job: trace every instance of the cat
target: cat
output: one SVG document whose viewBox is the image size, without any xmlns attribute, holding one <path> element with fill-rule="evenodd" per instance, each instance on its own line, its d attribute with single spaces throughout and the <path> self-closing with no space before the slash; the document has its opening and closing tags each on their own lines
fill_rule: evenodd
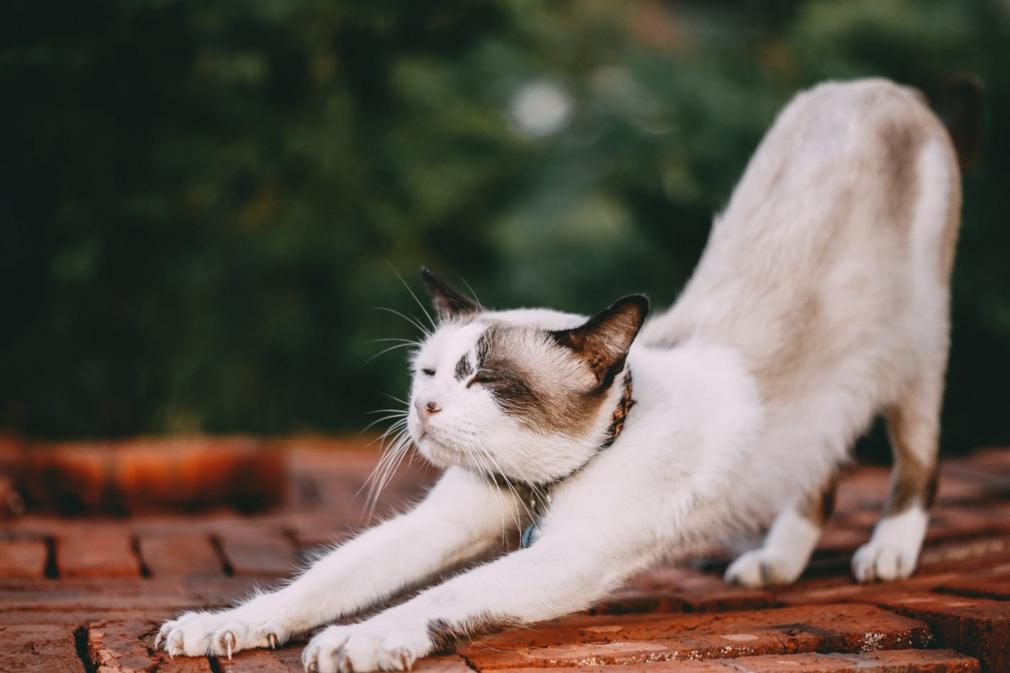
<svg viewBox="0 0 1010 673">
<path fill-rule="evenodd" d="M 792 582 L 803 572 L 830 511 L 836 477 L 854 442 L 878 413 L 886 417 L 895 458 L 890 497 L 870 540 L 854 554 L 852 569 L 859 582 L 904 579 L 914 571 L 936 488 L 939 417 L 949 342 L 949 284 L 960 212 L 960 172 L 950 135 L 917 92 L 880 79 L 823 84 L 800 94 L 782 111 L 757 149 L 724 212 L 716 218 L 701 262 L 674 306 L 646 322 L 650 302 L 641 294 L 624 297 L 591 318 L 547 309 L 489 310 L 423 270 L 440 322 L 415 353 L 407 426 L 416 449 L 445 473 L 417 507 L 330 551 L 289 585 L 222 612 L 188 612 L 162 626 L 157 639 L 170 654 L 227 655 L 246 648 L 279 646 L 293 636 L 364 610 L 455 565 L 491 553 L 506 527 L 522 538 L 521 547 L 455 576 L 359 623 L 329 626 L 313 637 L 301 656 L 306 671 L 408 670 L 417 658 L 446 649 L 477 634 L 548 619 L 586 608 L 634 574 L 664 559 L 688 557 L 736 532 L 772 523 L 764 543 L 730 564 L 725 579 L 751 587 Z"/>
</svg>

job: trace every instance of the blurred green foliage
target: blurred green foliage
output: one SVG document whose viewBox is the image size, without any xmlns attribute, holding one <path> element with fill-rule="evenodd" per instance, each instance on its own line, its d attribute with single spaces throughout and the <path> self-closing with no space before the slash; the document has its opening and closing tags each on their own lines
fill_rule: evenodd
<svg viewBox="0 0 1010 673">
<path fill-rule="evenodd" d="M 5 326 L 0 332 L 0 428 L 36 436 L 106 436 L 141 432 L 359 430 L 372 410 L 406 390 L 403 350 L 368 361 L 387 344 L 373 339 L 416 335 L 409 323 L 374 306 L 420 313 L 393 269 L 415 285 L 416 267 L 425 262 L 451 280 L 466 279 L 488 306 L 547 305 L 589 313 L 629 290 L 647 290 L 659 306 L 674 300 L 704 245 L 712 215 L 721 207 L 774 114 L 797 90 L 823 79 L 882 75 L 919 87 L 935 101 L 951 73 L 972 73 L 984 84 L 987 122 L 980 158 L 966 176 L 966 204 L 955 286 L 954 348 L 945 416 L 945 442 L 950 449 L 1010 439 L 1005 407 L 1010 379 L 1010 126 L 1010 6 L 1002 0 L 827 0 L 760 2 L 487 2 L 108 0 L 80 2 L 41 0 L 0 4 L 0 148 L 0 258 Z"/>
</svg>

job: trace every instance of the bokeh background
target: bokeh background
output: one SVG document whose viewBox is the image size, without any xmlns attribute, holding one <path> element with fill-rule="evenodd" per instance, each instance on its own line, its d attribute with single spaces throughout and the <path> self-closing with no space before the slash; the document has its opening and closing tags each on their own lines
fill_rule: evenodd
<svg viewBox="0 0 1010 673">
<path fill-rule="evenodd" d="M 372 357 L 416 329 L 382 307 L 421 314 L 397 273 L 417 290 L 417 267 L 424 262 L 492 306 L 545 305 L 590 313 L 626 292 L 646 290 L 660 307 L 674 299 L 702 250 L 711 223 L 775 112 L 798 90 L 824 79 L 882 75 L 919 87 L 940 106 L 945 81 L 955 74 L 976 77 L 984 89 L 985 116 L 979 156 L 965 175 L 965 209 L 954 286 L 954 343 L 944 421 L 945 451 L 1010 440 L 1010 3 L 1005 0 L 900 0 L 539 2 L 324 0 L 122 0 L 0 2 L 0 354 L 0 431 L 36 438 L 111 437 L 144 433 L 269 433 L 356 431 L 407 387 L 403 349 Z"/>
</svg>

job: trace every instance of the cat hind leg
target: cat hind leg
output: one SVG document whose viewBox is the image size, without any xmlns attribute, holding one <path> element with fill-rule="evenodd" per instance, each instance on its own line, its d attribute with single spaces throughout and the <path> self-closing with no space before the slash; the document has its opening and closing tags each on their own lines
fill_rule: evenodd
<svg viewBox="0 0 1010 673">
<path fill-rule="evenodd" d="M 932 505 L 937 487 L 939 416 L 942 383 L 937 376 L 927 385 L 922 382 L 909 387 L 899 403 L 888 410 L 886 416 L 894 458 L 889 497 L 883 516 L 875 527 L 870 541 L 858 549 L 853 557 L 852 568 L 856 579 L 862 582 L 887 581 L 906 578 L 915 570 L 928 523 L 928 511 Z"/>
</svg>

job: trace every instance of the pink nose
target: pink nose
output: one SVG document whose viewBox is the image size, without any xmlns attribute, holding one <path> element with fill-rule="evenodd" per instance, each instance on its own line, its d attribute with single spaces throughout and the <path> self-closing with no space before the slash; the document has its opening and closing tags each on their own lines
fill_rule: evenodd
<svg viewBox="0 0 1010 673">
<path fill-rule="evenodd" d="M 428 419 L 432 415 L 441 411 L 440 405 L 433 401 L 424 402 L 418 399 L 415 403 L 415 407 L 419 418 L 423 421 Z"/>
</svg>

